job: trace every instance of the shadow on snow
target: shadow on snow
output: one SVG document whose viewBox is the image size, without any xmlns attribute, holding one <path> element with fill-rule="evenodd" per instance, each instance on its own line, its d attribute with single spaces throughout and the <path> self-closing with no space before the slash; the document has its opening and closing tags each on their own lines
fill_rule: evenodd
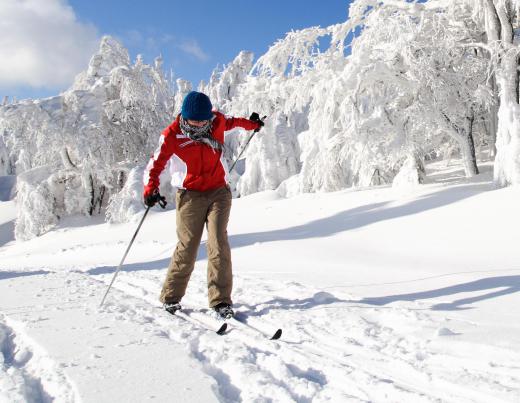
<svg viewBox="0 0 520 403">
<path fill-rule="evenodd" d="M 14 220 L 0 224 L 0 247 L 1 247 L 10 242 L 14 240 L 14 226 L 15 228 Z"/>
<path fill-rule="evenodd" d="M 379 297 L 365 298 L 357 302 L 361 303 L 380 306 L 389 304 L 398 301 L 416 301 L 420 300 L 444 297 L 461 293 L 484 291 L 490 291 L 481 295 L 474 296 L 463 298 L 447 303 L 439 303 L 435 304 L 430 308 L 433 310 L 457 310 L 472 309 L 471 307 L 463 306 L 477 302 L 515 293 L 520 291 L 520 276 L 505 276 L 485 278 L 469 282 L 441 288 L 425 291 Z"/>
<path fill-rule="evenodd" d="M 38 270 L 36 271 L 19 272 L 15 271 L 0 271 L 0 280 L 2 280 L 20 277 L 30 276 L 41 275 L 49 274 L 52 272 L 43 270 Z"/>
<path fill-rule="evenodd" d="M 384 202 L 366 205 L 343 211 L 331 216 L 293 227 L 270 231 L 236 235 L 230 236 L 230 243 L 233 248 L 243 247 L 260 242 L 270 242 L 284 240 L 296 240 L 331 236 L 343 232 L 363 227 L 383 221 L 416 214 L 456 202 L 476 195 L 490 189 L 489 184 L 480 183 L 478 184 L 454 187 L 426 195 L 411 202 L 402 205 L 386 207 L 391 202 Z"/>
<path fill-rule="evenodd" d="M 472 185 L 461 186 L 440 191 L 426 195 L 409 203 L 392 207 L 386 207 L 391 202 L 383 202 L 366 205 L 343 211 L 331 216 L 300 225 L 277 230 L 228 236 L 232 249 L 253 245 L 258 242 L 271 242 L 287 240 L 296 240 L 331 236 L 335 234 L 359 228 L 383 221 L 405 216 L 416 214 L 462 200 L 473 196 L 489 189 L 489 184 L 481 183 Z M 129 264 L 125 264 L 123 268 L 126 271 L 153 270 L 162 269 L 168 266 L 170 258 L 155 261 Z M 113 272 L 117 266 L 103 266 L 88 270 L 89 275 L 106 274 Z M 203 260 L 208 259 L 204 241 L 199 249 L 197 260 Z"/>
<path fill-rule="evenodd" d="M 273 310 L 282 309 L 301 310 L 305 310 L 337 303 L 350 303 L 354 301 L 340 299 L 331 294 L 324 292 L 316 292 L 312 297 L 298 299 L 276 298 L 271 300 L 253 305 L 243 304 L 237 304 L 235 305 L 237 309 L 241 309 L 243 307 L 247 309 L 247 313 L 237 312 L 237 316 L 247 322 L 247 317 L 261 316 L 266 314 Z"/>
</svg>

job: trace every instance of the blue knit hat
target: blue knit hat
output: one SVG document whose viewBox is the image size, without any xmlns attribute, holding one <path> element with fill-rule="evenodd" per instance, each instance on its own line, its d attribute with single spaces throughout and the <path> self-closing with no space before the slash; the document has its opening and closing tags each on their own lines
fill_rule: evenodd
<svg viewBox="0 0 520 403">
<path fill-rule="evenodd" d="M 213 116 L 212 109 L 212 105 L 210 100 L 208 96 L 202 93 L 194 91 L 192 91 L 186 95 L 183 101 L 182 107 L 181 114 L 184 119 L 201 121 L 204 120 L 210 120 Z"/>
</svg>

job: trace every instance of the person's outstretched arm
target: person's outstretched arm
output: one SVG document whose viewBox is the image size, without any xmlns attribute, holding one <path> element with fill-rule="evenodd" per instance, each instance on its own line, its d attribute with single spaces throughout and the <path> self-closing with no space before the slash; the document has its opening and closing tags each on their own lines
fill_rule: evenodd
<svg viewBox="0 0 520 403">
<path fill-rule="evenodd" d="M 174 153 L 174 135 L 170 126 L 162 132 L 159 142 L 159 146 L 149 161 L 144 174 L 144 191 L 143 195 L 145 198 L 153 193 L 159 188 L 160 182 L 159 176 L 164 169 L 168 161 Z"/>
<path fill-rule="evenodd" d="M 251 119 L 232 117 L 226 117 L 225 128 L 226 131 L 230 130 L 234 128 L 239 127 L 243 128 L 247 130 L 254 130 L 259 129 L 262 125 L 257 121 L 249 120 Z"/>
</svg>

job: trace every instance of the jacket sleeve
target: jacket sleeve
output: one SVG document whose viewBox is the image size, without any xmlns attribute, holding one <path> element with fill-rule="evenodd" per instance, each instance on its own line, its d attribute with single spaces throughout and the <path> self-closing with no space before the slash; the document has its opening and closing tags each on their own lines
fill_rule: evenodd
<svg viewBox="0 0 520 403">
<path fill-rule="evenodd" d="M 149 161 L 144 174 L 144 183 L 145 187 L 151 189 L 158 188 L 160 184 L 159 176 L 165 167 L 168 161 L 174 153 L 174 142 L 173 140 L 175 136 L 172 133 L 171 127 L 166 128 L 160 136 L 159 146 Z"/>
<path fill-rule="evenodd" d="M 261 126 L 257 123 L 245 118 L 227 117 L 225 119 L 225 131 L 227 131 L 237 127 L 239 127 L 243 128 L 247 130 L 253 130 L 258 128 Z"/>
</svg>

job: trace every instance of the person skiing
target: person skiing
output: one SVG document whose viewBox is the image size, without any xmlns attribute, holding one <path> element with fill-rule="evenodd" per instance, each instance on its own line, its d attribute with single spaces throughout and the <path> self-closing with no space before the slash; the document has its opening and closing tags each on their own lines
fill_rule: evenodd
<svg viewBox="0 0 520 403">
<path fill-rule="evenodd" d="M 232 195 L 227 181 L 228 173 L 223 154 L 224 132 L 237 127 L 258 131 L 264 124 L 257 113 L 253 113 L 249 119 L 243 118 L 229 117 L 213 110 L 209 96 L 192 90 L 183 100 L 181 112 L 173 122 L 162 132 L 159 147 L 150 160 L 145 171 L 143 196 L 146 206 L 152 206 L 164 199 L 159 193 L 159 177 L 169 160 L 173 186 L 178 188 L 176 195 L 176 229 L 178 241 L 170 263 L 160 296 L 164 309 L 173 314 L 181 308 L 180 302 L 185 293 L 194 266 L 204 227 L 207 227 L 207 254 L 208 258 L 207 279 L 209 305 L 221 318 L 229 318 L 234 315 L 231 296 L 232 286 L 232 271 L 231 254 L 227 233 L 227 226 L 230 214 Z"/>
</svg>

